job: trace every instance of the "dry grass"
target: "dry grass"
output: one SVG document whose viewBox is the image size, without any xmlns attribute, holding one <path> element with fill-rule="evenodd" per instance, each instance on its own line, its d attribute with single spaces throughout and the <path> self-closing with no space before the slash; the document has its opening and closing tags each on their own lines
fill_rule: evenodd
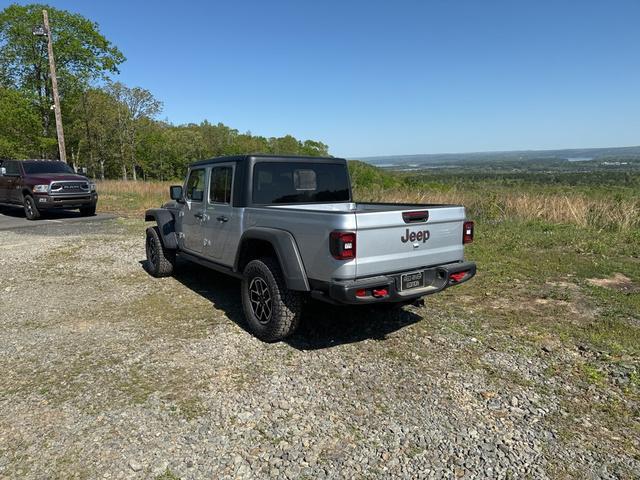
<svg viewBox="0 0 640 480">
<path fill-rule="evenodd" d="M 624 231 L 640 228 L 640 198 L 618 200 L 602 198 L 594 198 L 578 193 L 563 194 L 508 191 L 475 191 L 452 189 L 445 192 L 425 190 L 419 192 L 401 188 L 387 189 L 381 188 L 363 189 L 356 189 L 356 198 L 361 201 L 378 201 L 408 203 L 462 203 L 467 207 L 470 217 L 478 219 L 496 219 L 543 220 L 555 223 L 563 223 L 600 228 L 608 228 Z M 140 216 L 146 209 L 159 206 L 169 199 L 169 186 L 177 182 L 142 182 L 111 180 L 97 183 L 100 196 L 99 207 L 101 211 L 116 213 L 127 216 Z"/>
<path fill-rule="evenodd" d="M 111 180 L 96 183 L 99 195 L 98 209 L 103 212 L 115 213 L 125 216 L 140 216 L 146 209 L 157 207 L 169 200 L 169 186 L 180 182 L 155 182 Z"/>
<path fill-rule="evenodd" d="M 509 219 L 532 220 L 540 219 L 554 223 L 563 223 L 600 228 L 609 228 L 624 231 L 640 228 L 640 198 L 620 200 L 597 198 L 591 198 L 581 193 L 572 193 L 567 195 L 548 193 L 537 193 L 510 191 L 501 192 L 491 191 L 461 191 L 455 189 L 443 192 L 425 190 L 417 193 L 413 190 L 395 189 L 376 189 L 358 192 L 357 196 L 360 201 L 376 201 L 418 203 L 461 203 L 467 207 L 470 217 L 479 218 L 505 220 Z"/>
</svg>

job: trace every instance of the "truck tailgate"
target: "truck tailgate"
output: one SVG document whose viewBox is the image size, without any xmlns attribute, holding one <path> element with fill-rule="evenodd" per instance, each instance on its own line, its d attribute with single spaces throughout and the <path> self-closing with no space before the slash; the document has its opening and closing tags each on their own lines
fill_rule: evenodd
<svg viewBox="0 0 640 480">
<path fill-rule="evenodd" d="M 415 268 L 455 262 L 463 259 L 462 229 L 465 218 L 465 211 L 463 206 L 427 206 L 420 208 L 412 208 L 383 211 L 356 212 L 357 238 L 356 273 L 357 277 L 404 271 L 409 271 Z M 407 223 L 403 217 L 403 212 L 423 212 L 428 211 L 427 222 Z"/>
</svg>

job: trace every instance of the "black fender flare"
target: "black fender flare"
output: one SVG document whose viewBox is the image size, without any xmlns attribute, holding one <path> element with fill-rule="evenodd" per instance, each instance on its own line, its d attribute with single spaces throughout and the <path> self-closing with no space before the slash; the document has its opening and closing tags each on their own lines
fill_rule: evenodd
<svg viewBox="0 0 640 480">
<path fill-rule="evenodd" d="M 261 240 L 270 243 L 275 251 L 287 286 L 290 290 L 301 291 L 310 291 L 309 283 L 301 256 L 295 240 L 292 234 L 285 230 L 262 227 L 254 227 L 245 231 L 240 239 L 234 265 L 234 271 L 239 272 L 241 257 L 245 241 L 250 240 Z"/>
<path fill-rule="evenodd" d="M 178 247 L 177 238 L 175 230 L 175 218 L 172 212 L 163 208 L 158 208 L 154 209 L 150 209 L 145 212 L 145 221 L 155 221 L 158 226 L 163 243 L 165 248 L 170 249 L 177 249 Z"/>
</svg>

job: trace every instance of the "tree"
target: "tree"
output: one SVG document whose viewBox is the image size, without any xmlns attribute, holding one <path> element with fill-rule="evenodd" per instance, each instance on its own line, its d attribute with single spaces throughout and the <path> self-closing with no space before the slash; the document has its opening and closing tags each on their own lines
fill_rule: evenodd
<svg viewBox="0 0 640 480">
<path fill-rule="evenodd" d="M 117 142 L 118 136 L 118 105 L 114 98 L 102 89 L 93 88 L 87 90 L 75 99 L 72 112 L 73 121 L 70 125 L 69 132 L 70 142 L 74 163 L 78 162 L 82 165 L 89 167 L 89 172 L 103 180 L 112 173 L 117 171 L 118 158 L 113 147 Z M 73 146 L 75 146 L 75 156 L 73 152 Z"/>
<path fill-rule="evenodd" d="M 127 180 L 127 166 L 131 169 L 133 181 L 137 180 L 136 166 L 138 167 L 136 160 L 136 133 L 138 125 L 142 119 L 151 119 L 157 116 L 162 109 L 162 103 L 153 97 L 149 91 L 139 87 L 130 88 L 119 82 L 109 84 L 107 90 L 117 103 L 118 125 L 118 133 L 121 164 L 123 176 L 123 180 Z"/>
<path fill-rule="evenodd" d="M 277 154 L 298 154 L 300 147 L 300 142 L 294 137 L 290 135 L 285 136 L 276 138 L 274 137 L 269 139 L 270 148 L 272 153 Z"/>
<path fill-rule="evenodd" d="M 0 158 L 22 158 L 36 156 L 38 151 L 52 147 L 47 143 L 47 139 L 42 138 L 39 133 L 40 129 L 38 117 L 31 107 L 30 100 L 13 89 L 0 88 Z"/>
<path fill-rule="evenodd" d="M 322 142 L 310 140 L 305 140 L 302 146 L 300 153 L 304 155 L 315 156 L 328 156 L 328 146 Z"/>
<path fill-rule="evenodd" d="M 34 36 L 32 31 L 35 26 L 42 24 L 42 10 L 45 9 L 49 12 L 51 32 L 59 80 L 61 97 L 88 86 L 92 81 L 104 79 L 111 73 L 118 73 L 118 67 L 125 59 L 122 53 L 98 31 L 98 25 L 80 15 L 41 4 L 31 4 L 23 6 L 13 4 L 0 12 L 0 86 L 14 88 L 29 96 L 37 105 L 41 119 L 43 135 L 49 136 L 50 132 L 52 98 L 51 94 L 46 44 L 41 37 Z"/>
</svg>

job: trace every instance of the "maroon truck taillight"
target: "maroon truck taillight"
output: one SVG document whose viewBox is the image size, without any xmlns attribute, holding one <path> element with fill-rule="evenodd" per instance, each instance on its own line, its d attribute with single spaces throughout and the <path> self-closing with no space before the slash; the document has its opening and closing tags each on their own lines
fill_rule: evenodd
<svg viewBox="0 0 640 480">
<path fill-rule="evenodd" d="M 463 244 L 467 244 L 473 242 L 474 232 L 474 222 L 470 221 L 466 221 L 463 225 Z"/>
<path fill-rule="evenodd" d="M 352 232 L 345 232 L 335 231 L 330 233 L 330 251 L 333 257 L 339 260 L 349 260 L 356 257 L 356 234 Z"/>
</svg>

